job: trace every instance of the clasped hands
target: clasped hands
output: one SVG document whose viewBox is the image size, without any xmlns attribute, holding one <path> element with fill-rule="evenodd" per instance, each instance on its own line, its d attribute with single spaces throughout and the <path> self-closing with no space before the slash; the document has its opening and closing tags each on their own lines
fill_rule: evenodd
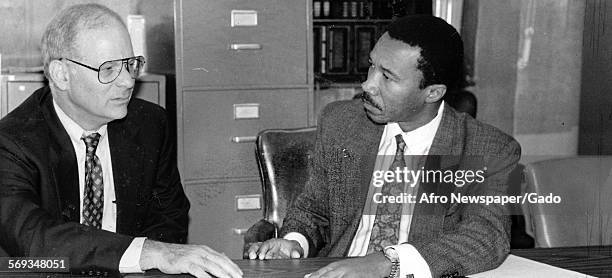
<svg viewBox="0 0 612 278">
<path fill-rule="evenodd" d="M 390 273 L 391 267 L 391 263 L 386 259 L 382 253 L 375 253 L 362 257 L 350 258 L 334 262 L 304 277 L 315 278 L 350 277 L 362 277 L 366 278 L 377 277 L 385 277 Z M 262 242 L 252 243 L 247 252 L 250 259 L 292 259 L 304 257 L 303 250 L 298 241 L 275 238 Z"/>
</svg>

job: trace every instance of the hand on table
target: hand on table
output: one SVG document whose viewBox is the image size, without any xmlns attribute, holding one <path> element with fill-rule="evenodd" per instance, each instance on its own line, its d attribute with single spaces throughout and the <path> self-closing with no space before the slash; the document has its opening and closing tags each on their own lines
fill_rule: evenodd
<svg viewBox="0 0 612 278">
<path fill-rule="evenodd" d="M 295 258 L 299 258 L 303 257 L 303 250 L 297 241 L 278 238 L 274 238 L 263 242 L 254 243 L 249 247 L 248 254 L 250 259 L 255 259 L 259 258 L 260 260 L 267 259 L 280 259 Z"/>
<path fill-rule="evenodd" d="M 208 247 L 203 245 L 190 245 L 172 244 L 153 241 L 147 239 L 144 243 L 141 254 L 140 263 L 142 270 L 157 269 L 167 274 L 173 274 L 188 273 L 199 278 L 210 277 L 210 274 L 220 278 L 241 278 L 243 273 L 236 264 L 233 263 L 228 257 L 221 253 L 219 253 Z"/>
<path fill-rule="evenodd" d="M 391 271 L 391 262 L 381 253 L 375 253 L 364 257 L 350 258 L 332 263 L 312 273 L 305 276 L 305 278 L 323 278 L 347 277 L 356 278 L 387 277 Z"/>
</svg>

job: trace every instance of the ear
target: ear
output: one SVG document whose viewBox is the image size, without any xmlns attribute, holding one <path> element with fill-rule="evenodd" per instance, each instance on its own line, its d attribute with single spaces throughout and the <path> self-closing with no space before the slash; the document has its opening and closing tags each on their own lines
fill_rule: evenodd
<svg viewBox="0 0 612 278">
<path fill-rule="evenodd" d="M 51 80 L 59 90 L 64 91 L 68 89 L 69 85 L 70 76 L 69 74 L 69 70 L 65 63 L 59 60 L 52 60 L 49 65 L 49 76 Z"/>
<path fill-rule="evenodd" d="M 440 84 L 433 84 L 425 88 L 426 96 L 425 102 L 430 103 L 434 103 L 440 101 L 444 96 L 447 90 L 447 89 L 446 85 Z"/>
</svg>

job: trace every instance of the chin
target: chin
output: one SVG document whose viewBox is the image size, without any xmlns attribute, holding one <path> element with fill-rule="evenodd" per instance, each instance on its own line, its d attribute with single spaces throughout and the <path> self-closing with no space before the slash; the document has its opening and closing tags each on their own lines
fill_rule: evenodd
<svg viewBox="0 0 612 278">
<path fill-rule="evenodd" d="M 127 107 L 119 109 L 117 109 L 111 113 L 109 114 L 109 118 L 113 119 L 114 120 L 122 119 L 126 117 L 127 115 Z"/>
</svg>

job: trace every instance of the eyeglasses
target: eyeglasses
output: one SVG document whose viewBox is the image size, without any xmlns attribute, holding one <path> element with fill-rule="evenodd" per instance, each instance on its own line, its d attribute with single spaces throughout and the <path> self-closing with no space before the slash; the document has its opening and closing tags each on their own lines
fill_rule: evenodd
<svg viewBox="0 0 612 278">
<path fill-rule="evenodd" d="M 99 82 L 103 84 L 107 84 L 113 82 L 120 74 L 125 64 L 126 68 L 131 77 L 135 79 L 140 75 L 140 70 L 145 62 L 145 58 L 142 56 L 135 56 L 137 57 L 132 57 L 108 61 L 103 62 L 99 67 L 100 68 L 95 68 L 77 61 L 67 58 L 59 58 L 61 59 L 65 59 L 74 63 L 92 70 L 98 72 L 98 78 Z"/>
</svg>

